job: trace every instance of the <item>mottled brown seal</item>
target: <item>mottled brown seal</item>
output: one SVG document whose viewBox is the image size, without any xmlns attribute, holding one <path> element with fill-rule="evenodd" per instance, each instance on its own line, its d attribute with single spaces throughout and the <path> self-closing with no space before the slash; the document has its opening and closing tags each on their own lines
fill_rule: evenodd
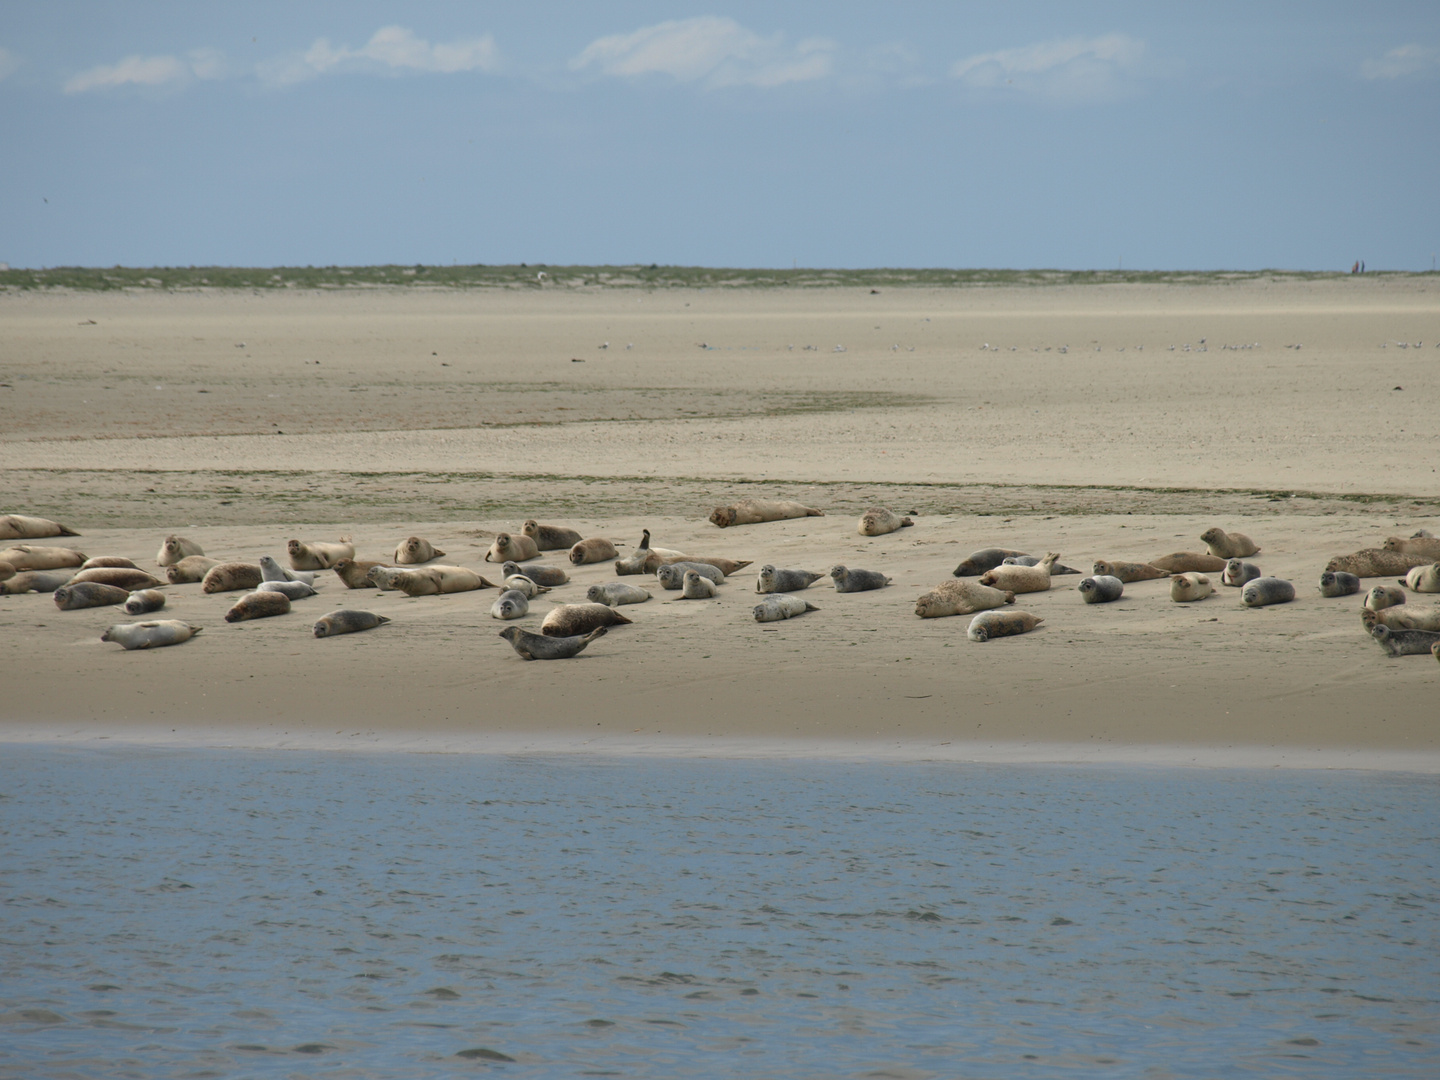
<svg viewBox="0 0 1440 1080">
<path fill-rule="evenodd" d="M 569 559 L 573 565 L 584 565 L 618 558 L 618 551 L 612 542 L 604 538 L 597 537 L 580 540 L 569 549 Z"/>
<path fill-rule="evenodd" d="M 118 643 L 126 650 L 139 650 L 176 645 L 187 641 L 204 629 L 183 621 L 170 619 L 111 625 L 101 636 L 101 641 Z"/>
<path fill-rule="evenodd" d="M 361 560 L 345 558 L 337 561 L 332 568 L 341 581 L 350 589 L 375 588 L 375 582 L 369 578 L 369 571 L 375 567 L 387 565 L 377 560 Z"/>
<path fill-rule="evenodd" d="M 281 592 L 249 592 L 238 599 L 235 603 L 224 615 L 225 621 L 234 622 L 271 617 L 287 614 L 291 611 L 291 600 Z"/>
<path fill-rule="evenodd" d="M 1397 630 L 1379 623 L 1370 630 L 1372 638 L 1393 658 L 1408 655 L 1424 655 L 1431 654 L 1436 644 L 1440 642 L 1440 633 L 1413 629 Z"/>
<path fill-rule="evenodd" d="M 485 556 L 484 561 L 501 563 L 513 561 L 522 562 L 539 557 L 539 550 L 534 540 L 523 534 L 512 534 L 505 532 L 499 532 Z"/>
<path fill-rule="evenodd" d="M 54 602 L 60 610 L 64 611 L 122 604 L 128 599 L 129 591 L 125 589 L 94 582 L 84 582 L 75 584 L 65 584 L 56 589 L 53 595 Z"/>
<path fill-rule="evenodd" d="M 522 530 L 523 534 L 533 540 L 540 551 L 553 550 L 567 550 L 583 539 L 582 535 L 574 529 L 539 523 L 533 519 L 528 519 L 523 523 Z"/>
<path fill-rule="evenodd" d="M 811 516 L 824 516 L 824 511 L 794 501 L 742 499 L 731 504 L 715 508 L 709 517 L 710 522 L 721 528 Z"/>
<path fill-rule="evenodd" d="M 583 635 L 597 628 L 631 624 L 631 620 L 607 604 L 587 603 L 557 605 L 546 614 L 541 626 L 542 635 L 549 637 L 563 637 Z"/>
<path fill-rule="evenodd" d="M 1229 533 L 1218 527 L 1211 527 L 1201 534 L 1199 539 L 1206 544 L 1209 554 L 1225 560 L 1250 557 L 1259 553 L 1261 549 L 1246 535 L 1238 532 Z"/>
<path fill-rule="evenodd" d="M 79 567 L 81 571 L 98 568 L 116 568 L 139 569 L 135 562 L 123 556 L 110 555 L 106 556 L 93 556 L 85 560 Z"/>
<path fill-rule="evenodd" d="M 1422 555 L 1388 551 L 1376 548 L 1370 548 L 1332 558 L 1325 566 L 1326 571 L 1344 571 L 1359 577 L 1399 577 L 1405 575 L 1412 567 L 1434 561 Z"/>
<path fill-rule="evenodd" d="M 320 638 L 368 630 L 390 622 L 389 618 L 366 611 L 354 609 L 341 609 L 327 613 L 317 620 L 313 627 L 314 636 Z"/>
<path fill-rule="evenodd" d="M 252 590 L 264 579 L 259 565 L 239 562 L 229 562 L 217 565 L 208 570 L 202 580 L 202 591 L 208 594 L 226 591 Z"/>
<path fill-rule="evenodd" d="M 1014 603 L 1015 596 L 1013 592 L 993 588 L 965 580 L 951 580 L 943 582 L 931 591 L 919 597 L 916 602 L 915 613 L 922 618 L 929 618 L 970 614 Z"/>
<path fill-rule="evenodd" d="M 1096 575 L 1116 577 L 1123 583 L 1157 579 L 1169 577 L 1170 572 L 1148 563 L 1140 563 L 1109 560 L 1096 560 L 1091 571 Z"/>
<path fill-rule="evenodd" d="M 897 531 L 904 527 L 911 527 L 914 523 L 910 517 L 898 515 L 884 507 L 871 507 L 865 511 L 859 519 L 857 530 L 861 536 L 881 536 Z"/>
<path fill-rule="evenodd" d="M 164 539 L 157 553 L 156 560 L 157 564 L 162 567 L 169 567 L 177 564 L 184 558 L 204 555 L 203 549 L 199 543 L 177 534 L 171 534 Z"/>
<path fill-rule="evenodd" d="M 1397 553 L 1417 555 L 1434 560 L 1440 560 L 1440 538 L 1417 534 L 1409 538 L 1391 536 L 1384 541 L 1383 550 Z"/>
<path fill-rule="evenodd" d="M 512 626 L 500 631 L 498 636 L 508 641 L 523 660 L 548 660 L 574 658 L 591 642 L 607 633 L 607 626 L 598 626 L 586 634 L 560 637 L 533 634 L 517 626 Z"/>
<path fill-rule="evenodd" d="M 0 515 L 0 540 L 29 539 L 38 539 L 56 536 L 76 536 L 78 533 L 59 523 L 49 519 L 19 514 Z"/>
<path fill-rule="evenodd" d="M 967 637 L 973 641 L 982 642 L 998 637 L 1022 634 L 1032 630 L 1044 621 L 1043 617 L 1021 610 L 988 610 L 975 615 L 967 628 Z"/>
<path fill-rule="evenodd" d="M 132 615 L 138 615 L 145 614 L 162 609 L 166 603 L 166 595 L 158 589 L 145 589 L 130 592 L 123 606 L 125 613 Z"/>
<path fill-rule="evenodd" d="M 82 569 L 70 579 L 71 583 L 85 582 L 89 581 L 116 586 L 130 591 L 153 588 L 162 584 L 160 580 L 140 569 L 117 567 L 97 567 L 89 569 Z"/>
<path fill-rule="evenodd" d="M 295 539 L 288 540 L 287 549 L 292 568 L 301 571 L 317 571 L 332 568 L 335 562 L 342 558 L 355 558 L 355 549 L 348 537 L 342 537 L 340 541 L 333 543 L 312 541 L 308 542 Z"/>
<path fill-rule="evenodd" d="M 1175 552 L 1149 561 L 1151 565 L 1174 574 L 1193 572 L 1205 574 L 1223 572 L 1227 560 L 1206 553 L 1184 552 Z"/>
<path fill-rule="evenodd" d="M 398 544 L 395 550 L 395 564 L 400 565 L 415 565 L 429 562 L 444 556 L 446 552 L 437 548 L 428 540 L 417 536 L 410 536 Z"/>
<path fill-rule="evenodd" d="M 221 565 L 221 560 L 211 558 L 203 556 L 190 556 L 167 568 L 167 576 L 171 584 L 193 583 L 202 581 L 208 571 L 216 566 Z"/>
</svg>

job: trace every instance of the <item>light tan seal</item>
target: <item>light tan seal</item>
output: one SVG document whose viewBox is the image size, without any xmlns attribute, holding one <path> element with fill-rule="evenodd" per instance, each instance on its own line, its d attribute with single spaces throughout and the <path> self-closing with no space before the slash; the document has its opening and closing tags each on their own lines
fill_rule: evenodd
<svg viewBox="0 0 1440 1080">
<path fill-rule="evenodd" d="M 586 634 L 560 637 L 533 634 L 517 626 L 511 626 L 499 632 L 499 636 L 509 642 L 520 657 L 525 660 L 546 660 L 574 658 L 591 642 L 607 633 L 607 626 L 598 626 Z"/>
<path fill-rule="evenodd" d="M 288 541 L 287 548 L 292 569 L 304 571 L 315 571 L 329 569 L 341 558 L 355 558 L 355 549 L 348 537 L 342 537 L 340 541 L 333 543 L 313 541 L 309 542 L 293 539 Z"/>
<path fill-rule="evenodd" d="M 410 536 L 398 544 L 395 550 L 395 564 L 400 565 L 415 565 L 430 562 L 445 555 L 445 551 L 435 548 L 431 542 L 418 536 Z"/>
<path fill-rule="evenodd" d="M 371 569 L 385 564 L 377 560 L 359 560 L 346 558 L 337 561 L 332 569 L 348 589 L 375 588 L 375 583 L 368 576 Z"/>
<path fill-rule="evenodd" d="M 0 515 L 0 540 L 29 539 L 38 539 L 56 536 L 75 536 L 79 534 L 65 526 L 49 519 L 19 514 Z"/>
<path fill-rule="evenodd" d="M 67 583 L 74 571 L 65 569 L 54 571 L 21 571 L 6 580 L 0 581 L 0 594 L 13 595 L 35 592 L 51 592 Z"/>
<path fill-rule="evenodd" d="M 553 550 L 567 550 L 584 538 L 575 530 L 563 527 L 538 523 L 535 519 L 528 519 L 523 523 L 522 530 L 523 534 L 533 540 L 540 551 Z"/>
<path fill-rule="evenodd" d="M 769 622 L 786 620 L 808 612 L 821 610 L 816 606 L 803 598 L 781 593 L 773 593 L 765 596 L 764 600 L 753 607 L 752 614 L 756 622 Z"/>
<path fill-rule="evenodd" d="M 1047 591 L 1052 587 L 1051 569 L 1059 557 L 1059 553 L 1049 552 L 1036 567 L 1004 563 L 985 572 L 980 578 L 980 584 L 1019 594 Z"/>
<path fill-rule="evenodd" d="M 1203 574 L 1222 572 L 1226 565 L 1226 560 L 1206 553 L 1184 552 L 1176 552 L 1149 561 L 1151 565 L 1178 575 L 1192 571 Z"/>
<path fill-rule="evenodd" d="M 1384 541 L 1383 550 L 1397 553 L 1419 555 L 1434 560 L 1440 560 L 1440 538 L 1418 534 L 1409 538 L 1393 536 Z"/>
<path fill-rule="evenodd" d="M 1406 575 L 1405 584 L 1411 591 L 1425 593 L 1440 593 L 1440 563 L 1432 563 L 1412 568 Z"/>
<path fill-rule="evenodd" d="M 915 607 L 915 614 L 922 618 L 930 618 L 970 614 L 1014 603 L 1015 596 L 1013 592 L 993 588 L 966 580 L 946 580 L 934 589 L 918 598 Z"/>
<path fill-rule="evenodd" d="M 98 568 L 118 568 L 139 569 L 136 563 L 126 557 L 110 555 L 108 556 L 92 556 L 79 566 L 81 571 Z"/>
<path fill-rule="evenodd" d="M 156 560 L 157 564 L 162 567 L 168 567 L 178 564 L 182 559 L 193 556 L 204 556 L 204 551 L 199 543 L 177 534 L 171 534 L 164 539 L 157 553 Z"/>
<path fill-rule="evenodd" d="M 65 611 L 95 607 L 122 604 L 128 599 L 129 591 L 122 588 L 94 582 L 83 582 L 76 584 L 65 584 L 56 589 L 53 595 L 54 602 L 60 610 Z"/>
<path fill-rule="evenodd" d="M 485 556 L 483 561 L 500 563 L 509 562 L 522 562 L 539 557 L 539 549 L 534 540 L 523 534 L 512 534 L 505 532 L 499 532 Z"/>
<path fill-rule="evenodd" d="M 1093 565 L 1092 571 L 1095 575 L 1115 577 L 1124 583 L 1170 577 L 1170 572 L 1150 564 L 1109 560 L 1096 560 Z"/>
<path fill-rule="evenodd" d="M 975 615 L 968 626 L 967 637 L 973 641 L 982 642 L 998 637 L 1022 634 L 1030 631 L 1044 621 L 1043 617 L 1021 610 L 988 610 Z"/>
<path fill-rule="evenodd" d="M 1238 532 L 1229 533 L 1218 527 L 1211 527 L 1201 534 L 1199 539 L 1206 544 L 1210 555 L 1226 560 L 1238 558 L 1242 559 L 1257 555 L 1261 549 L 1246 535 Z"/>
<path fill-rule="evenodd" d="M 1364 607 L 1377 611 L 1389 607 L 1406 604 L 1406 595 L 1404 590 L 1396 586 L 1385 585 L 1374 587 L 1367 592 L 1364 602 Z"/>
<path fill-rule="evenodd" d="M 709 517 L 710 522 L 721 528 L 749 524 L 762 523 L 811 516 L 824 516 L 824 511 L 806 506 L 799 502 L 784 500 L 766 500 L 742 499 L 728 505 L 715 508 Z"/>
<path fill-rule="evenodd" d="M 588 588 L 586 598 L 588 602 L 602 603 L 612 607 L 629 604 L 643 603 L 651 598 L 650 592 L 643 588 L 620 582 L 593 585 Z"/>
<path fill-rule="evenodd" d="M 1178 603 L 1185 603 L 1199 601 L 1213 594 L 1216 590 L 1206 574 L 1194 571 L 1188 571 L 1171 577 L 1171 601 Z"/>
<path fill-rule="evenodd" d="M 598 537 L 581 540 L 569 548 L 569 559 L 573 565 L 583 565 L 617 559 L 619 554 L 613 543 L 607 539 Z"/>
<path fill-rule="evenodd" d="M 707 599 L 715 597 L 717 593 L 717 587 L 715 583 L 694 570 L 686 570 L 683 575 L 681 595 L 683 599 Z"/>
<path fill-rule="evenodd" d="M 88 559 L 85 554 L 69 548 L 31 545 L 16 545 L 0 552 L 0 562 L 6 562 L 13 566 L 17 572 L 29 570 L 51 570 L 67 568 L 78 568 Z"/>
<path fill-rule="evenodd" d="M 101 641 L 118 643 L 126 650 L 141 650 L 180 644 L 201 632 L 203 628 L 178 620 L 154 620 L 144 622 L 112 625 L 101 636 Z"/>
<path fill-rule="evenodd" d="M 162 609 L 166 603 L 166 595 L 158 589 L 145 589 L 131 592 L 123 606 L 124 611 L 131 615 L 141 615 Z"/>
<path fill-rule="evenodd" d="M 190 556 L 167 568 L 167 576 L 171 584 L 193 583 L 202 581 L 208 571 L 216 566 L 221 565 L 221 560 L 211 558 L 203 556 Z"/>
<path fill-rule="evenodd" d="M 438 564 L 417 569 L 399 569 L 374 566 L 369 572 L 370 577 L 382 590 L 391 589 L 400 591 L 412 597 L 447 594 L 497 587 L 475 571 L 463 567 Z"/>
<path fill-rule="evenodd" d="M 91 581 L 123 588 L 129 591 L 154 588 L 162 584 L 160 580 L 140 569 L 117 567 L 98 567 L 89 569 L 82 569 L 69 580 L 73 583 Z"/>
<path fill-rule="evenodd" d="M 256 588 L 263 579 L 261 568 L 255 564 L 236 562 L 220 563 L 207 571 L 202 580 L 202 591 L 208 594 L 227 591 L 250 590 Z"/>
<path fill-rule="evenodd" d="M 864 536 L 880 536 L 894 532 L 904 527 L 914 526 L 911 517 L 898 515 L 884 507 L 873 507 L 866 510 L 858 521 L 858 534 Z"/>
<path fill-rule="evenodd" d="M 1376 625 L 1383 624 L 1395 629 L 1414 629 L 1440 631 L 1440 606 L 1423 607 L 1416 605 L 1405 604 L 1376 610 L 1363 607 L 1361 612 L 1362 622 L 1367 631 Z"/>
<path fill-rule="evenodd" d="M 18 572 L 13 565 L 7 562 L 0 562 L 0 581 L 4 581 L 15 576 Z"/>
<path fill-rule="evenodd" d="M 1361 578 L 1370 577 L 1401 577 L 1414 567 L 1435 561 L 1423 555 L 1389 551 L 1370 547 L 1350 554 L 1333 557 L 1326 565 L 1324 569 L 1331 572 L 1344 571 Z"/>
<path fill-rule="evenodd" d="M 584 635 L 597 628 L 631 624 L 631 620 L 607 604 L 587 603 L 557 605 L 549 611 L 542 622 L 541 633 L 548 637 L 564 637 Z"/>
<path fill-rule="evenodd" d="M 354 609 L 341 609 L 324 614 L 313 626 L 314 637 L 320 638 L 368 630 L 390 622 L 389 618 L 366 611 Z"/>
<path fill-rule="evenodd" d="M 224 614 L 225 622 L 234 622 L 271 617 L 287 614 L 291 611 L 291 602 L 289 597 L 277 592 L 257 592 L 246 593 Z"/>
</svg>

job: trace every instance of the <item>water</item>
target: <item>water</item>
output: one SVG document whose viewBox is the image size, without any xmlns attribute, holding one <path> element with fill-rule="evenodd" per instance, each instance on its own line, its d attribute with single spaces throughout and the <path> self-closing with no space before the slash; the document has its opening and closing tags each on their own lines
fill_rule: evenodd
<svg viewBox="0 0 1440 1080">
<path fill-rule="evenodd" d="M 1017 1077 L 1440 1076 L 1440 949 L 1437 944 L 1440 784 L 1421 775 L 1320 772 L 358 754 L 2 747 L 0 762 L 0 1077 L 429 1077 L 491 1072 L 518 1077 Z"/>
</svg>

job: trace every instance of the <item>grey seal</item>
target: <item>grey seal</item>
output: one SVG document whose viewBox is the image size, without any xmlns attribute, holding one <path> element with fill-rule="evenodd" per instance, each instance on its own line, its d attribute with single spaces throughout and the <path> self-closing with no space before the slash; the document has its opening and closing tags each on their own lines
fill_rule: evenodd
<svg viewBox="0 0 1440 1080">
<path fill-rule="evenodd" d="M 166 602 L 166 595 L 157 589 L 145 589 L 147 590 L 132 591 L 124 603 L 123 609 L 127 614 L 136 615 L 145 614 L 162 609 Z"/>
<path fill-rule="evenodd" d="M 101 635 L 101 641 L 118 643 L 126 650 L 139 650 L 181 644 L 200 632 L 204 628 L 179 620 L 157 620 L 138 623 L 114 624 Z"/>
<path fill-rule="evenodd" d="M 709 564 L 685 561 L 663 565 L 656 570 L 657 579 L 662 588 L 673 591 L 683 588 L 684 574 L 688 571 L 693 571 L 718 585 L 724 583 L 725 575 L 717 568 Z"/>
<path fill-rule="evenodd" d="M 1440 592 L 1440 563 L 1432 563 L 1412 568 L 1405 577 L 1404 583 L 1406 587 L 1415 592 L 1428 593 L 1435 593 Z"/>
<path fill-rule="evenodd" d="M 591 603 L 557 605 L 549 611 L 542 622 L 541 634 L 550 637 L 562 637 L 583 635 L 596 628 L 631 624 L 632 620 L 607 605 Z"/>
<path fill-rule="evenodd" d="M 490 615 L 494 618 L 504 620 L 518 619 L 529 613 L 529 600 L 523 592 L 513 589 L 508 589 L 500 594 L 490 608 Z"/>
<path fill-rule="evenodd" d="M 756 622 L 768 622 L 785 620 L 812 611 L 820 609 L 802 598 L 779 593 L 768 594 L 761 603 L 753 606 L 752 613 Z"/>
<path fill-rule="evenodd" d="M 758 572 L 755 590 L 758 593 L 781 593 L 804 589 L 826 575 L 802 570 L 786 569 L 778 569 L 771 564 L 765 564 Z"/>
<path fill-rule="evenodd" d="M 686 570 L 683 575 L 682 584 L 682 599 L 707 599 L 712 598 L 716 595 L 717 587 L 713 581 L 694 570 Z"/>
<path fill-rule="evenodd" d="M 844 593 L 876 590 L 892 584 L 892 579 L 881 572 L 848 568 L 843 565 L 835 565 L 829 571 L 836 591 Z"/>
<path fill-rule="evenodd" d="M 503 564 L 502 571 L 506 577 L 518 574 L 528 577 L 539 585 L 554 587 L 565 584 L 569 581 L 569 573 L 562 568 L 537 564 L 522 568 L 518 563 L 512 560 Z"/>
<path fill-rule="evenodd" d="M 257 591 L 245 594 L 224 614 L 225 622 L 236 622 L 271 617 L 287 614 L 291 611 L 291 600 L 282 593 Z"/>
<path fill-rule="evenodd" d="M 1263 576 L 1262 571 L 1252 563 L 1247 563 L 1239 558 L 1233 558 L 1227 561 L 1225 569 L 1222 575 L 1222 584 L 1233 587 L 1240 587 L 1251 581 Z"/>
<path fill-rule="evenodd" d="M 263 592 L 274 592 L 282 594 L 292 601 L 317 595 L 316 590 L 310 585 L 300 581 L 279 581 L 267 580 L 261 582 L 257 587 L 256 591 Z"/>
<path fill-rule="evenodd" d="M 340 609 L 323 615 L 313 626 L 314 637 L 319 638 L 367 630 L 392 621 L 388 618 L 366 611 L 354 609 Z"/>
<path fill-rule="evenodd" d="M 1359 592 L 1361 585 L 1360 579 L 1355 575 L 1341 571 L 1326 571 L 1321 574 L 1319 581 L 1319 590 L 1322 596 L 1329 597 L 1337 597 L 1355 594 Z"/>
<path fill-rule="evenodd" d="M 1287 580 L 1276 577 L 1261 577 L 1248 582 L 1243 586 L 1241 596 L 1242 604 L 1248 607 L 1259 607 L 1290 602 L 1295 599 L 1296 593 L 1293 583 Z"/>
<path fill-rule="evenodd" d="M 967 630 L 967 637 L 973 641 L 982 642 L 997 637 L 1023 634 L 1033 629 L 1044 621 L 1043 617 L 1016 609 L 1010 610 L 989 610 L 976 614 L 972 619 Z"/>
<path fill-rule="evenodd" d="M 1408 629 L 1402 630 L 1395 630 L 1381 623 L 1371 628 L 1370 633 L 1376 642 L 1392 657 L 1408 655 L 1422 655 L 1432 653 L 1436 644 L 1440 642 L 1440 632 Z"/>
<path fill-rule="evenodd" d="M 651 598 L 649 591 L 643 588 L 620 582 L 592 585 L 586 592 L 587 601 L 614 606 L 641 603 Z"/>
<path fill-rule="evenodd" d="M 309 570 L 293 570 L 282 567 L 272 556 L 261 556 L 257 562 L 260 567 L 263 580 L 272 581 L 299 581 L 312 586 L 317 577 L 317 571 Z M 354 562 L 353 557 L 338 558 L 331 569 L 335 569 L 342 562 Z"/>
<path fill-rule="evenodd" d="M 517 626 L 511 626 L 499 632 L 500 637 L 506 639 L 524 660 L 547 660 L 573 658 L 591 642 L 607 633 L 607 626 L 598 626 L 586 634 L 559 637 L 533 634 Z"/>
<path fill-rule="evenodd" d="M 1002 564 L 1006 558 L 1024 556 L 1028 553 L 1015 550 L 993 547 L 974 551 L 952 571 L 952 576 L 959 577 L 978 576 Z"/>
<path fill-rule="evenodd" d="M 1076 586 L 1084 602 L 1090 604 L 1114 602 L 1123 596 L 1124 584 L 1119 578 L 1109 575 L 1096 575 L 1083 578 Z"/>
<path fill-rule="evenodd" d="M 122 604 L 128 599 L 129 591 L 123 588 L 94 582 L 61 585 L 54 593 L 53 599 L 59 609 L 63 611 Z"/>
</svg>

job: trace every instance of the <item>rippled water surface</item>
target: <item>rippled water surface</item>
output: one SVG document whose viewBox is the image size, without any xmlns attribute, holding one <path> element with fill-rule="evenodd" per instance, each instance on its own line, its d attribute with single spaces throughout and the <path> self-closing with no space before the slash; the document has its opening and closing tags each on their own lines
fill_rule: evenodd
<svg viewBox="0 0 1440 1080">
<path fill-rule="evenodd" d="M 0 746 L 0 1077 L 420 1077 L 493 1073 L 514 1076 L 1003 1077 L 1440 1076 L 1440 788 L 1432 777 L 1359 773 L 209 751 Z"/>
</svg>

